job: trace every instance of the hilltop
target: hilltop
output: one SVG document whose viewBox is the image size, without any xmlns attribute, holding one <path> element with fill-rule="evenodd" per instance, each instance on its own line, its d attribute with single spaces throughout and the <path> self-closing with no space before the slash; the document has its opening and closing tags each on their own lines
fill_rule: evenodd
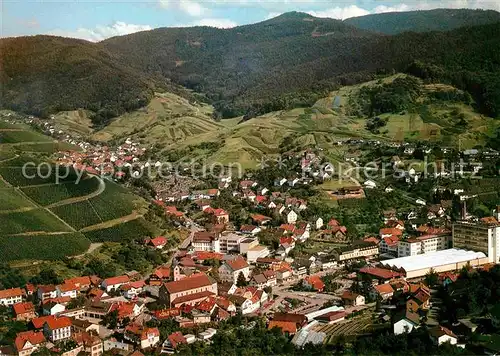
<svg viewBox="0 0 500 356">
<path fill-rule="evenodd" d="M 462 27 L 476 26 L 495 23 L 500 21 L 500 13 L 494 10 L 450 9 L 434 9 L 432 10 L 427 10 L 400 12 L 393 12 L 377 14 L 373 14 L 346 19 L 344 22 L 358 28 L 390 35 L 398 34 L 404 32 L 410 32 L 448 31 Z"/>
<path fill-rule="evenodd" d="M 91 118 L 94 124 L 101 126 L 106 125 L 110 118 L 146 105 L 152 97 L 154 91 L 164 90 L 178 94 L 193 101 L 203 100 L 214 105 L 216 116 L 227 118 L 243 115 L 250 117 L 277 110 L 309 106 L 330 91 L 346 85 L 373 79 L 375 74 L 395 71 L 410 71 L 431 81 L 446 82 L 470 91 L 482 112 L 494 116 L 498 116 L 500 104 L 498 73 L 498 52 L 491 49 L 500 47 L 498 34 L 500 23 L 458 29 L 447 32 L 411 33 L 389 36 L 361 29 L 339 20 L 318 18 L 302 13 L 288 13 L 275 18 L 255 24 L 226 29 L 203 27 L 179 28 L 163 28 L 111 38 L 96 44 L 83 41 L 46 36 L 12 38 L 0 40 L 3 66 L 2 84 L 3 96 L 2 106 L 26 112 L 47 115 L 62 110 L 87 109 L 97 114 Z M 189 93 L 176 85 L 181 85 L 193 91 Z"/>
</svg>

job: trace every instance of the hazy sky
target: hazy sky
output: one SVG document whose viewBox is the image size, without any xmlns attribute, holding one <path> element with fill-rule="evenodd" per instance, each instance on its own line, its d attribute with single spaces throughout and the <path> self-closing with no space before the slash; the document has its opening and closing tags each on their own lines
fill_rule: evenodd
<svg viewBox="0 0 500 356">
<path fill-rule="evenodd" d="M 429 0 L 423 1 L 365 0 L 323 1 L 309 0 L 135 0 L 108 0 L 104 1 L 86 0 L 41 0 L 37 1 L 27 0 L 0 0 L 2 8 L 1 37 L 40 34 L 51 34 L 97 41 L 113 36 L 160 27 L 188 26 L 203 25 L 225 28 L 261 21 L 288 11 L 303 11 L 319 17 L 328 17 L 341 19 L 373 13 L 393 11 L 405 11 L 418 9 L 449 8 L 476 8 L 500 10 L 500 0 Z"/>
</svg>

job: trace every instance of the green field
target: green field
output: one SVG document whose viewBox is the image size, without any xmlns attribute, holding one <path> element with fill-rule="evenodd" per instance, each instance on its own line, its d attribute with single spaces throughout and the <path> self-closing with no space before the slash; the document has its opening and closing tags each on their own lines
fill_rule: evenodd
<svg viewBox="0 0 500 356">
<path fill-rule="evenodd" d="M 104 229 L 86 232 L 85 235 L 91 242 L 103 242 L 107 241 L 114 242 L 126 241 L 143 237 L 155 235 L 156 232 L 144 219 L 140 218 L 128 222 Z"/>
<path fill-rule="evenodd" d="M 79 233 L 66 233 L 68 234 L 46 235 L 43 234 L 30 236 L 0 236 L 0 249 L 4 261 L 40 259 L 45 260 L 59 260 L 69 256 L 83 253 L 90 247 L 90 241 L 83 235 Z"/>
<path fill-rule="evenodd" d="M 0 236 L 5 235 L 34 232 L 69 232 L 70 230 L 67 226 L 44 209 L 29 210 L 31 211 L 0 214 L 0 223 L 1 229 Z"/>
<path fill-rule="evenodd" d="M 95 177 L 85 179 L 81 179 L 78 183 L 71 181 L 59 184 L 20 188 L 30 198 L 42 206 L 48 205 L 71 198 L 84 196 L 95 192 L 99 187 L 99 179 Z"/>
<path fill-rule="evenodd" d="M 49 209 L 54 213 L 75 229 L 79 230 L 85 227 L 98 224 L 104 222 L 94 209 L 92 205 L 87 200 L 81 202 L 59 206 Z"/>
</svg>

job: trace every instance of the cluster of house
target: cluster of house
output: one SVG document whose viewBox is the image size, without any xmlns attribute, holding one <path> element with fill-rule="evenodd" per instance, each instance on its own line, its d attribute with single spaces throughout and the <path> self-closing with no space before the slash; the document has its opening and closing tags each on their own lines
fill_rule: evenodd
<svg viewBox="0 0 500 356">
<path fill-rule="evenodd" d="M 69 151 L 59 152 L 56 163 L 61 165 L 73 167 L 78 170 L 84 170 L 91 174 L 111 176 L 116 179 L 120 179 L 127 175 L 127 171 L 133 176 L 138 175 L 141 170 L 146 169 L 151 166 L 162 165 L 158 162 L 152 165 L 150 162 L 141 162 L 141 157 L 146 152 L 145 148 L 128 138 L 123 144 L 115 148 L 111 148 L 107 146 L 99 144 L 92 144 L 82 141 L 73 143 L 81 148 L 81 151 Z"/>
</svg>

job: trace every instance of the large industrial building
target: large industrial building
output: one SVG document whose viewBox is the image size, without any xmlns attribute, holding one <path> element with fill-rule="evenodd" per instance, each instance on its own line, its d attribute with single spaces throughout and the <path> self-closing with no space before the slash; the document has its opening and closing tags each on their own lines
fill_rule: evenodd
<svg viewBox="0 0 500 356">
<path fill-rule="evenodd" d="M 500 206 L 496 212 L 495 217 L 489 217 L 483 218 L 476 222 L 466 221 L 460 221 L 453 224 L 452 233 L 453 243 L 453 247 L 481 252 L 485 253 L 488 256 L 489 262 L 497 263 L 500 262 Z"/>
<path fill-rule="evenodd" d="M 485 253 L 458 249 L 453 248 L 439 251 L 387 260 L 380 262 L 386 267 L 390 269 L 399 271 L 404 273 L 407 278 L 416 278 L 424 276 L 431 271 L 440 272 L 459 270 L 463 267 L 469 265 L 473 267 L 487 264 L 489 260 Z"/>
</svg>

